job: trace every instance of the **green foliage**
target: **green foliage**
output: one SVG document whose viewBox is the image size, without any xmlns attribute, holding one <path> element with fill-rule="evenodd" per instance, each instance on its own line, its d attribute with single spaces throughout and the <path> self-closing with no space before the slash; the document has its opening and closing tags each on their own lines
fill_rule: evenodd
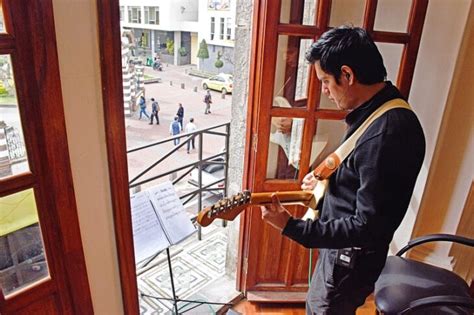
<svg viewBox="0 0 474 315">
<path fill-rule="evenodd" d="M 224 64 L 222 60 L 218 59 L 217 59 L 214 64 L 215 67 L 219 69 L 223 67 Z"/>
<path fill-rule="evenodd" d="M 168 53 L 168 54 L 172 55 L 174 52 L 174 41 L 168 38 L 166 40 L 166 49 Z"/>
<path fill-rule="evenodd" d="M 206 39 L 203 39 L 200 44 L 199 51 L 198 49 L 197 57 L 201 59 L 208 59 L 209 57 L 208 45 L 207 44 L 205 40 Z"/>
<path fill-rule="evenodd" d="M 215 67 L 219 69 L 223 67 L 224 63 L 221 59 L 222 55 L 223 55 L 221 51 L 218 51 L 217 54 L 217 58 L 214 64 Z"/>
<path fill-rule="evenodd" d="M 178 50 L 178 51 L 181 57 L 182 55 L 183 57 L 187 55 L 188 53 L 185 47 L 180 47 Z"/>
<path fill-rule="evenodd" d="M 0 96 L 7 96 L 9 94 L 6 88 L 2 85 L 0 87 Z"/>
</svg>

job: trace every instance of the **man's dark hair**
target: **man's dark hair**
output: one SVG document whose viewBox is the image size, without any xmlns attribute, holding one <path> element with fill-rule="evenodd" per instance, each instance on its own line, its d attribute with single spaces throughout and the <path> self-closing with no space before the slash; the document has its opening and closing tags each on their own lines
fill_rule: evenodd
<svg viewBox="0 0 474 315">
<path fill-rule="evenodd" d="M 308 62 L 312 64 L 319 61 L 321 69 L 325 72 L 333 75 L 338 83 L 341 76 L 341 67 L 345 65 L 349 66 L 353 71 L 358 81 L 362 84 L 368 85 L 385 81 L 387 74 L 382 57 L 374 42 L 368 33 L 364 29 L 357 27 L 343 26 L 332 29 L 326 32 L 315 42 L 310 47 L 306 53 L 306 58 Z"/>
</svg>

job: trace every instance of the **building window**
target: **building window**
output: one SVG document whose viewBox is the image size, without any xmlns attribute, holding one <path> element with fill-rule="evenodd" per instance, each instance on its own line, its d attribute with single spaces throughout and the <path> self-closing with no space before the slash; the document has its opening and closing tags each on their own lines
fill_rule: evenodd
<svg viewBox="0 0 474 315">
<path fill-rule="evenodd" d="M 154 24 L 159 25 L 159 7 L 145 7 L 145 24 Z"/>
<path fill-rule="evenodd" d="M 140 7 L 129 7 L 128 10 L 128 22 L 131 23 L 141 23 L 141 12 Z"/>
<path fill-rule="evenodd" d="M 224 40 L 224 36 L 225 22 L 225 18 L 220 18 L 220 34 L 219 38 L 222 40 Z"/>
<path fill-rule="evenodd" d="M 231 40 L 232 24 L 231 18 L 227 18 L 226 34 L 226 38 L 227 40 Z"/>
<path fill-rule="evenodd" d="M 122 6 L 120 6 L 120 21 L 124 21 L 124 7 Z"/>
<path fill-rule="evenodd" d="M 215 30 L 215 17 L 211 17 L 210 34 L 210 40 L 214 40 Z"/>
</svg>

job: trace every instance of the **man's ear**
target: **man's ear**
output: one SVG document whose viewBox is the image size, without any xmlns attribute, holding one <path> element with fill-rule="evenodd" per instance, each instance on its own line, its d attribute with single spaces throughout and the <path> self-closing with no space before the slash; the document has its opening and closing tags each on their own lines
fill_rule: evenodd
<svg viewBox="0 0 474 315">
<path fill-rule="evenodd" d="M 352 70 L 349 66 L 345 65 L 344 64 L 341 68 L 341 76 L 348 81 L 349 84 L 352 84 L 354 81 L 354 74 Z"/>
</svg>

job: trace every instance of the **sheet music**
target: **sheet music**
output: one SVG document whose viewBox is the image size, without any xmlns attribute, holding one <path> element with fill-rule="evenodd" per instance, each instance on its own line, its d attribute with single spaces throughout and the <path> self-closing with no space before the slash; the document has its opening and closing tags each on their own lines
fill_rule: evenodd
<svg viewBox="0 0 474 315">
<path fill-rule="evenodd" d="M 172 245 L 181 241 L 196 231 L 194 226 L 186 214 L 185 210 L 182 203 L 177 195 L 173 185 L 169 181 L 153 187 L 147 190 L 150 196 L 150 198 L 157 213 L 159 219 L 163 226 L 163 229 L 167 235 Z"/>
<path fill-rule="evenodd" d="M 131 196 L 131 206 L 132 218 L 133 234 L 135 253 L 135 262 L 137 263 L 149 257 L 158 252 L 167 248 L 170 244 L 166 236 L 154 210 L 151 202 L 146 192 L 140 192 Z"/>
</svg>

